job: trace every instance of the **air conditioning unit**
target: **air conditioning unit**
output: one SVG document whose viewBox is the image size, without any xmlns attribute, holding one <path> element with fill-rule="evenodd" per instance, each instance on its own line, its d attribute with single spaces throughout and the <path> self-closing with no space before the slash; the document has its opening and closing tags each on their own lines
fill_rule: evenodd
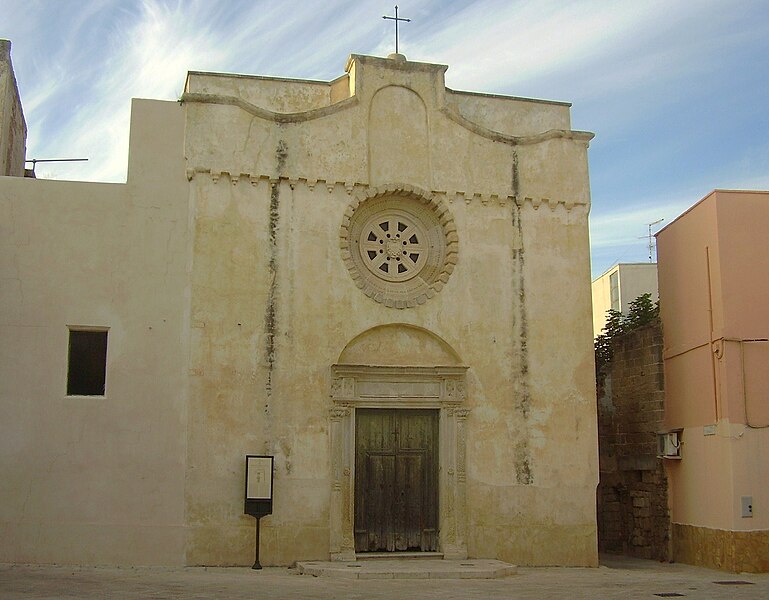
<svg viewBox="0 0 769 600">
<path fill-rule="evenodd" d="M 657 433 L 658 447 L 657 457 L 669 459 L 681 459 L 681 437 L 682 429 Z"/>
</svg>

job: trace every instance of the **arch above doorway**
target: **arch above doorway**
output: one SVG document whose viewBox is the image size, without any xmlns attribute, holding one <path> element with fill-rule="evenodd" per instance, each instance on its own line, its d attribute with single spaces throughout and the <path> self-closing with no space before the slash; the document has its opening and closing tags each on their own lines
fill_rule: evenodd
<svg viewBox="0 0 769 600">
<path fill-rule="evenodd" d="M 348 342 L 336 363 L 350 365 L 409 366 L 447 366 L 462 367 L 462 362 L 458 354 L 449 343 L 433 333 L 421 327 L 403 323 L 393 323 L 373 327 L 361 333 Z"/>
</svg>

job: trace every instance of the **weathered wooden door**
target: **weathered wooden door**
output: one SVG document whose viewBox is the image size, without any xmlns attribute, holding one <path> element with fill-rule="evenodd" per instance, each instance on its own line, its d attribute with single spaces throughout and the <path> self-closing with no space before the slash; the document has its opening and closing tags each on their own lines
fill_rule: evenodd
<svg viewBox="0 0 769 600">
<path fill-rule="evenodd" d="M 355 528 L 355 546 L 357 552 L 374 551 L 433 551 L 437 550 L 438 478 L 438 410 L 411 410 L 357 409 L 356 414 Z"/>
</svg>

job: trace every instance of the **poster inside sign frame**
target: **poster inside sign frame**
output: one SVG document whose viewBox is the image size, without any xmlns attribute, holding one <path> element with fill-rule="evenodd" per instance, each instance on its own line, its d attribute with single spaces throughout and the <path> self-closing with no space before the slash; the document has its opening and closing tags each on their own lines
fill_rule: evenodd
<svg viewBox="0 0 769 600">
<path fill-rule="evenodd" d="M 274 456 L 246 455 L 246 500 L 263 500 L 272 501 L 273 468 Z"/>
</svg>

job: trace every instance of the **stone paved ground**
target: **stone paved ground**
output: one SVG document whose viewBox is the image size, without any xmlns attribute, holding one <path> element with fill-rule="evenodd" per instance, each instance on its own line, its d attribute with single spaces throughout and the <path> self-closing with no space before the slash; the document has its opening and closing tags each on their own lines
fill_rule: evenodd
<svg viewBox="0 0 769 600">
<path fill-rule="evenodd" d="M 769 574 L 733 574 L 676 564 L 660 564 L 656 562 L 617 558 L 605 558 L 601 567 L 594 569 L 572 568 L 519 568 L 516 576 L 493 580 L 351 580 L 300 575 L 295 569 L 269 568 L 259 571 L 243 568 L 89 568 L 54 566 L 0 565 L 0 599 L 114 598 L 129 599 L 224 598 L 258 600 L 285 599 L 366 599 L 427 600 L 478 599 L 482 600 L 511 599 L 547 600 L 551 598 L 588 599 L 657 600 L 659 594 L 679 594 L 688 599 L 769 599 Z M 747 585 L 720 585 L 713 582 L 736 580 L 753 582 Z"/>
</svg>

